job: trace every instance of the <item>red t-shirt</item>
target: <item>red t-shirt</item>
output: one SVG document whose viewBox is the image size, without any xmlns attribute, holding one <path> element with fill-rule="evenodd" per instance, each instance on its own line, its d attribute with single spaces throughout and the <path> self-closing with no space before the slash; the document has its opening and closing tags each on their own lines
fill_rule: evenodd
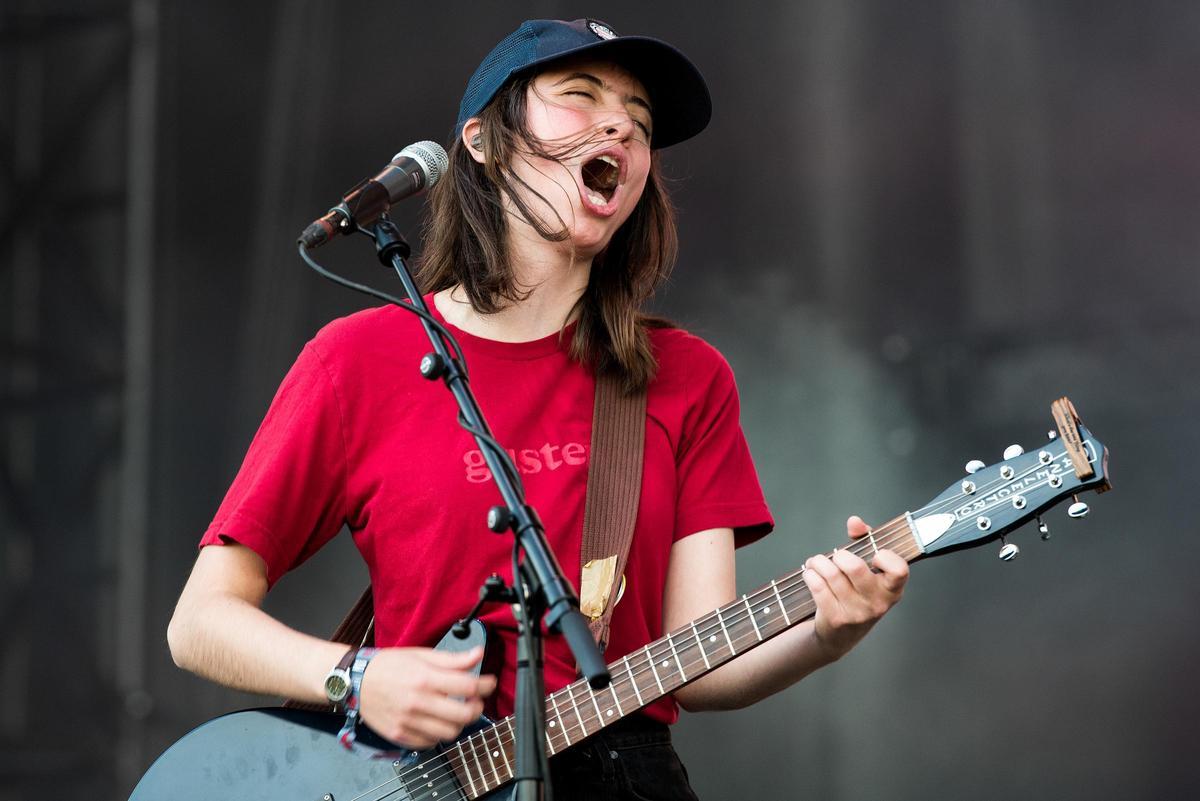
<svg viewBox="0 0 1200 801">
<path fill-rule="evenodd" d="M 511 535 L 496 535 L 485 527 L 486 511 L 501 500 L 475 441 L 456 422 L 457 408 L 444 387 L 420 378 L 416 366 L 431 346 L 416 316 L 391 306 L 364 311 L 331 323 L 307 344 L 280 387 L 238 473 L 200 545 L 237 541 L 263 557 L 271 584 L 310 556 L 347 525 L 367 564 L 374 589 L 377 645 L 433 645 L 475 602 L 483 579 L 495 572 L 511 582 Z M 736 389 L 730 366 L 712 346 L 680 329 L 660 329 L 649 333 L 660 368 L 648 391 L 643 483 L 624 596 L 615 608 L 606 656 L 610 662 L 662 636 L 662 600 L 670 549 L 675 540 L 707 528 L 734 527 L 741 545 L 769 532 L 772 524 L 740 425 Z M 582 526 L 595 387 L 592 373 L 570 358 L 558 335 L 523 343 L 503 343 L 477 337 L 449 326 L 464 350 L 473 390 L 496 438 L 514 453 L 530 501 L 545 524 L 547 538 L 565 573 L 578 588 Z M 493 713 L 512 713 L 516 644 L 515 622 L 507 605 L 492 604 L 481 619 L 503 643 L 504 657 Z M 577 678 L 573 657 L 561 637 L 550 637 L 545 646 L 546 690 L 553 691 Z M 678 718 L 677 706 L 669 696 L 650 705 L 645 714 L 669 724 Z"/>
</svg>

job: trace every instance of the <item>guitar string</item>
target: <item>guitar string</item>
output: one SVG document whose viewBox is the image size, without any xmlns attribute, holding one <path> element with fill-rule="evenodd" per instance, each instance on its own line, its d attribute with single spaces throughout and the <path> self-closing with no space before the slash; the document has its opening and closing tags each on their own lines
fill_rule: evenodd
<svg viewBox="0 0 1200 801">
<path fill-rule="evenodd" d="M 898 518 L 870 532 L 875 541 L 859 539 L 849 547 L 859 544 L 860 556 L 866 555 L 866 544 L 870 543 L 873 550 L 882 547 L 886 548 L 895 543 L 899 534 L 907 535 L 907 521 L 903 518 Z M 622 689 L 623 685 L 638 683 L 638 678 L 644 678 L 648 671 L 653 670 L 649 663 L 656 662 L 657 658 L 647 646 L 645 650 L 645 661 L 636 671 L 632 668 L 633 664 L 628 657 L 622 660 L 626 666 L 626 675 L 614 681 L 613 686 L 618 689 Z M 792 576 L 774 581 L 775 588 L 763 588 L 755 592 L 753 596 L 746 596 L 742 601 L 748 601 L 753 597 L 755 603 L 769 599 L 777 587 L 781 593 L 792 594 L 793 590 L 787 583 L 790 577 L 793 581 L 803 571 L 799 571 Z M 585 724 L 602 720 L 591 713 L 591 706 L 587 703 L 596 697 L 594 693 L 590 695 L 581 685 L 579 688 L 586 697 L 583 707 L 588 712 L 585 716 L 576 712 L 576 719 L 585 736 L 589 735 Z M 744 624 L 745 620 L 751 618 L 751 613 L 745 613 L 741 611 L 742 602 L 734 601 L 738 612 L 727 619 L 723 617 L 716 622 L 718 626 L 723 622 L 736 626 Z M 918 513 L 933 512 L 941 508 L 948 508 L 961 500 L 961 496 L 953 496 L 938 504 L 931 504 L 918 510 Z M 984 495 L 994 487 L 1018 480 L 1018 476 L 1011 479 L 1001 479 L 988 486 L 983 487 Z M 1043 465 L 1037 462 L 1021 475 L 1020 479 L 1032 473 Z M 559 691 L 569 695 L 574 700 L 575 683 Z M 704 633 L 709 636 L 716 628 L 704 623 L 706 627 Z M 674 643 L 668 643 L 673 655 L 678 656 L 673 647 Z M 498 735 L 502 742 L 506 742 L 504 735 Z M 670 660 L 667 659 L 665 667 L 670 668 Z M 563 734 L 562 739 L 567 740 L 567 735 Z M 690 664 L 697 665 L 693 658 Z M 686 630 L 679 631 L 686 636 Z M 559 719 L 563 719 L 563 715 L 558 715 Z M 627 701 L 634 701 L 627 696 Z M 1052 457 L 1051 463 L 1057 459 Z M 578 705 L 573 703 L 572 709 Z M 663 656 L 667 655 L 664 650 Z"/>
<path fill-rule="evenodd" d="M 438 791 L 431 784 L 435 786 L 452 775 L 456 766 L 462 767 L 465 772 L 471 772 L 464 764 L 466 757 L 459 759 L 455 749 L 446 751 L 439 755 L 407 769 L 398 775 L 356 797 L 351 801 L 358 801 L 371 792 L 375 792 L 396 781 L 401 785 L 376 797 L 375 801 L 380 801 L 407 788 L 414 800 L 420 798 L 432 798 L 431 793 Z M 495 771 L 489 771 L 476 756 L 476 769 L 474 774 L 479 776 L 485 792 L 491 790 L 490 782 L 500 778 Z M 504 723 L 510 719 L 506 718 L 486 729 L 496 733 L 495 739 L 500 748 L 504 748 L 513 743 L 512 735 L 503 731 Z M 613 685 L 633 684 L 635 675 L 644 675 L 649 671 L 648 663 L 635 673 L 627 669 L 625 678 L 614 680 Z M 590 704 L 585 703 L 582 708 L 589 710 L 589 714 L 576 713 L 576 718 L 582 728 L 592 722 L 597 722 L 601 719 L 590 712 L 591 708 Z M 408 783 L 419 776 L 421 780 L 421 786 L 414 790 Z M 458 742 L 462 744 L 471 741 L 483 733 L 477 732 Z M 687 666 L 700 665 L 700 661 L 692 657 L 687 657 Z M 574 683 L 551 695 L 574 691 Z M 431 760 L 442 763 L 432 769 L 427 766 Z M 796 588 L 789 588 L 785 590 L 781 587 L 781 593 L 792 594 Z M 484 738 L 480 737 L 480 744 L 485 748 L 489 748 Z M 473 755 L 477 752 L 472 742 L 469 749 Z M 730 621 L 735 626 L 739 623 L 731 615 Z M 651 655 L 647 649 L 646 658 L 650 661 Z"/>
<path fill-rule="evenodd" d="M 463 763 L 469 758 L 464 755 L 461 759 L 454 751 L 447 751 L 431 759 L 407 769 L 403 773 L 366 792 L 382 789 L 385 785 L 398 780 L 405 784 L 419 775 L 423 786 L 418 792 L 432 791 L 428 784 L 439 782 L 448 777 L 456 766 L 462 767 L 465 772 L 471 772 Z M 647 646 L 639 651 L 645 651 L 645 662 L 634 671 L 628 656 L 637 656 L 638 650 L 621 660 L 626 663 L 625 676 L 613 680 L 613 686 L 619 690 L 623 689 L 625 685 L 632 685 L 652 671 L 649 663 L 658 661 Z M 495 732 L 495 740 L 500 747 L 504 748 L 513 742 L 512 735 L 503 731 L 502 727 L 509 719 L 505 718 L 486 729 L 464 738 L 458 743 L 467 743 L 472 754 L 476 753 L 475 745 L 479 745 L 486 749 L 491 748 L 482 735 L 486 732 Z M 706 636 L 720 630 L 722 622 L 726 627 L 743 625 L 750 617 L 750 613 L 740 610 L 713 622 L 702 624 L 703 629 L 697 628 Z M 792 596 L 801 588 L 808 588 L 799 577 L 803 570 L 801 570 L 775 581 L 781 595 Z M 895 525 L 896 521 L 891 522 L 896 531 L 888 531 L 888 523 L 872 532 L 881 547 L 888 547 L 901 539 L 898 535 L 903 533 L 900 527 Z M 589 724 L 601 722 L 602 718 L 592 713 L 591 699 L 590 695 L 582 706 L 587 714 L 576 712 L 576 720 L 585 733 Z M 476 766 L 476 773 L 486 785 L 497 778 L 495 770 L 490 770 L 484 766 L 477 756 L 473 756 Z M 673 650 L 676 657 L 681 655 L 688 661 L 682 673 L 685 677 L 691 673 L 690 668 L 702 665 L 702 660 L 688 655 L 686 649 L 682 655 Z M 759 595 L 774 595 L 774 590 L 761 589 L 741 600 L 732 602 L 739 607 L 744 605 L 743 600 L 748 600 Z M 573 696 L 575 689 L 583 689 L 582 685 L 577 688 L 574 682 L 550 695 L 568 694 Z M 423 765 L 434 760 L 444 763 L 445 767 L 435 767 L 432 771 Z M 403 788 L 397 788 L 389 791 L 379 798 L 385 798 Z M 807 618 L 807 612 L 802 612 L 801 620 Z M 357 801 L 363 797 L 365 793 L 352 800 Z M 704 647 L 698 644 L 687 648 Z M 578 709 L 578 704 L 573 704 L 572 709 Z M 737 635 L 738 640 L 742 639 L 743 635 Z M 633 701 L 633 697 L 627 696 L 628 700 Z M 480 742 L 472 742 L 478 737 Z M 557 719 L 562 720 L 561 714 Z M 488 776 L 489 771 L 494 775 Z"/>
<path fill-rule="evenodd" d="M 486 749 L 490 748 L 482 734 L 495 731 L 495 739 L 502 748 L 512 743 L 512 735 L 501 731 L 501 727 L 508 719 L 506 718 L 480 732 L 474 733 L 459 743 L 466 742 L 472 753 L 471 759 L 475 762 L 476 771 L 485 787 L 485 792 L 492 788 L 486 787 L 490 782 L 497 779 L 496 770 L 491 770 L 492 776 L 487 776 L 488 770 L 475 753 L 475 745 L 481 745 Z M 752 598 L 760 600 L 759 596 L 767 597 L 774 595 L 774 589 L 762 588 L 743 598 L 731 603 L 737 611 L 731 610 L 728 616 L 709 613 L 712 619 L 704 624 L 702 639 L 720 630 L 723 622 L 726 628 L 742 625 L 750 618 L 752 614 L 740 609 Z M 411 780 L 421 773 L 423 787 L 421 791 L 431 789 L 427 786 L 430 779 L 436 782 L 446 778 L 455 766 L 462 767 L 465 772 L 470 773 L 469 769 L 463 764 L 467 757 L 459 758 L 455 752 L 449 751 L 434 758 L 443 763 L 448 763 L 444 769 L 434 768 L 432 773 L 423 766 L 430 761 L 414 766 L 387 783 L 397 780 Z M 901 517 L 884 524 L 871 532 L 877 547 L 886 548 L 909 537 L 905 519 Z M 626 663 L 626 675 L 612 683 L 620 689 L 627 684 L 631 685 L 651 672 L 650 663 L 657 661 L 648 645 L 638 651 L 644 651 L 645 662 L 635 670 L 631 669 L 630 656 L 636 656 L 639 652 L 634 652 L 622 660 Z M 807 585 L 803 582 L 803 568 L 775 581 L 775 585 L 781 594 L 791 597 L 801 590 L 807 590 Z M 587 724 L 598 722 L 602 719 L 591 712 L 592 706 L 585 701 L 582 708 L 587 710 L 587 714 L 578 713 L 578 704 L 572 704 L 572 708 L 576 709 L 576 721 L 587 736 Z M 551 695 L 568 694 L 573 696 L 575 688 L 583 690 L 582 686 L 576 688 L 574 682 Z M 688 666 L 699 668 L 703 661 L 690 656 L 685 651 L 683 655 L 688 659 Z M 798 608 L 795 610 L 800 616 L 797 623 L 811 615 L 809 611 Z M 847 547 L 861 546 L 865 552 L 869 541 L 861 539 Z M 738 640 L 751 637 L 747 632 L 738 636 Z M 385 794 L 382 798 L 397 792 L 400 787 Z M 477 744 L 473 742 L 477 736 L 481 741 Z M 689 672 L 686 668 L 682 675 L 687 676 Z M 757 638 L 749 644 L 757 644 Z M 811 603 L 811 597 L 804 602 Z M 561 714 L 559 720 L 564 721 Z M 687 630 L 680 630 L 681 634 Z"/>
<path fill-rule="evenodd" d="M 865 545 L 872 545 L 871 550 L 886 548 L 909 537 L 907 522 L 904 515 L 880 526 L 869 533 L 874 539 L 874 543 L 865 536 L 856 540 L 846 548 L 851 549 L 859 545 L 861 550 L 866 551 Z M 633 685 L 653 670 L 652 663 L 657 661 L 650 649 L 651 643 L 625 657 L 621 661 L 626 663 L 625 677 L 613 680 L 612 687 L 619 689 L 626 684 Z M 763 596 L 766 601 L 778 591 L 781 596 L 785 594 L 790 596 L 803 589 L 808 589 L 802 578 L 803 568 L 774 581 L 772 586 L 761 588 L 746 596 L 733 602 L 728 606 L 739 607 L 746 606 L 752 597 Z M 716 625 L 705 624 L 704 635 L 709 637 L 725 623 L 725 627 L 742 625 L 753 616 L 752 612 L 739 610 L 727 618 L 711 612 L 709 616 L 716 618 Z M 994 488 L 1009 485 L 1034 473 L 1040 468 L 1049 466 L 1066 453 L 1064 452 L 1052 458 L 1048 464 L 1037 463 L 1033 465 L 1020 476 L 1015 476 L 1010 479 L 1000 479 L 987 486 L 976 490 L 977 494 L 986 494 Z M 500 728 L 509 718 L 505 718 L 479 732 L 474 733 L 464 740 L 469 741 L 478 736 L 484 748 L 488 748 L 484 735 L 489 732 L 496 732 L 495 739 L 502 748 L 512 742 L 512 735 L 501 732 Z M 938 503 L 932 503 L 918 509 L 914 514 L 938 513 L 941 509 L 947 509 L 962 501 L 964 496 L 953 496 Z M 434 779 L 439 780 L 446 777 L 455 765 L 462 766 L 464 771 L 469 772 L 465 765 L 466 757 L 460 759 L 453 752 L 447 751 L 434 758 L 448 764 L 450 771 L 442 770 L 442 775 Z M 416 765 L 380 786 L 367 791 L 372 792 L 394 781 L 414 778 L 420 773 L 424 779 L 429 779 L 429 770 L 422 770 L 422 765 Z M 587 736 L 585 723 L 604 722 L 600 716 L 592 714 L 590 705 L 585 702 L 583 708 L 589 711 L 586 715 L 579 713 L 576 703 L 571 705 L 576 712 L 576 720 Z M 703 646 L 698 641 L 696 646 L 687 646 L 682 656 L 688 659 L 688 667 L 699 667 L 704 662 L 688 655 L 688 650 L 696 648 L 703 650 Z M 645 663 L 635 671 L 632 667 L 631 656 L 637 655 L 639 651 L 645 651 Z M 489 780 L 479 759 L 475 755 L 474 760 L 483 784 L 495 778 L 495 774 Z M 550 695 L 568 694 L 574 699 L 575 682 Z M 798 614 L 797 624 L 811 616 L 811 610 L 795 609 Z M 671 653 L 677 660 L 680 655 L 675 649 L 673 643 L 667 643 Z M 686 680 L 690 671 L 686 670 L 679 671 Z M 811 597 L 804 601 L 805 606 L 813 604 Z M 398 791 L 399 788 L 385 794 L 381 799 Z M 351 801 L 357 801 L 367 795 L 364 793 Z M 751 647 L 760 641 L 756 638 L 750 642 Z M 595 697 L 594 693 L 586 697 L 588 702 Z M 739 638 L 751 636 L 747 633 L 738 635 Z M 679 633 L 686 634 L 686 629 L 680 629 Z M 661 639 L 669 639 L 672 633 Z M 561 721 L 563 716 L 558 714 L 557 718 Z M 474 755 L 474 743 L 471 751 Z M 627 698 L 630 702 L 635 699 Z"/>
<path fill-rule="evenodd" d="M 461 760 L 445 753 L 434 758 L 446 764 L 446 768 L 431 770 L 415 767 L 406 771 L 407 778 L 413 778 L 419 773 L 424 773 L 422 777 L 424 786 L 418 788 L 413 798 L 431 798 L 433 792 L 438 792 L 429 786 L 429 779 L 438 782 L 448 777 L 455 764 L 462 766 Z M 800 576 L 802 571 L 795 571 L 788 577 L 775 581 L 782 595 L 787 595 L 791 601 L 794 595 L 808 588 Z M 497 780 L 502 784 L 507 782 L 511 777 L 501 778 L 495 769 L 491 770 L 492 775 L 487 775 L 487 770 L 475 756 L 476 768 L 485 792 L 492 790 L 490 783 Z M 496 744 L 507 751 L 507 747 L 513 743 L 512 731 L 506 732 L 501 727 L 510 719 L 506 718 L 488 729 L 495 733 Z M 888 526 L 882 526 L 872 533 L 883 539 L 883 548 L 896 543 L 903 529 L 893 521 L 891 525 L 894 530 L 884 533 Z M 586 702 L 581 706 L 587 713 L 576 712 L 576 718 L 581 728 L 586 731 L 588 726 L 599 722 L 603 719 L 592 713 L 592 706 Z M 681 672 L 684 677 L 688 676 L 692 667 L 699 669 L 703 661 L 688 653 L 697 646 L 688 646 L 682 655 L 687 661 L 687 666 Z M 814 605 L 811 596 L 801 600 L 803 605 L 793 608 L 799 619 L 806 619 L 810 616 Z M 728 622 L 734 626 L 743 625 L 751 614 L 746 612 L 729 615 Z M 757 639 L 752 639 L 748 631 L 737 635 L 736 642 L 742 644 L 742 640 L 749 640 L 741 650 L 735 652 L 740 653 L 750 646 L 757 644 Z M 774 590 L 769 592 L 765 589 L 761 589 L 741 601 L 732 602 L 739 607 L 752 597 L 774 595 Z M 647 647 L 639 650 L 645 651 L 646 664 L 637 672 L 644 676 L 650 661 L 655 661 L 651 650 Z M 632 683 L 633 679 L 625 677 L 614 681 L 614 685 Z M 708 625 L 705 629 L 706 633 L 717 630 L 721 621 L 718 621 L 717 626 Z M 557 692 L 574 692 L 575 683 Z M 379 798 L 385 798 L 403 788 L 395 788 Z M 629 668 L 628 656 L 626 657 L 627 675 L 635 675 Z M 483 747 L 488 747 L 486 742 L 482 742 Z M 474 755 L 475 751 L 473 745 L 471 749 Z M 473 739 L 476 735 L 472 735 L 469 739 Z M 408 788 L 411 794 L 413 788 Z M 635 651 L 631 656 L 639 653 Z M 560 715 L 558 720 L 563 721 Z M 789 605 L 785 600 L 785 606 Z M 426 764 L 431 760 L 426 760 Z"/>
<path fill-rule="evenodd" d="M 380 801 L 406 788 L 414 801 L 421 799 L 432 799 L 435 793 L 441 792 L 435 785 L 451 775 L 456 759 L 444 753 L 433 759 L 442 761 L 449 770 L 435 768 L 431 771 L 427 769 L 423 771 L 422 782 L 422 786 L 415 789 L 411 787 L 398 787 L 376 798 Z M 497 771 L 484 768 L 477 762 L 480 768 L 477 772 L 484 787 L 483 793 L 489 792 L 511 780 L 511 775 L 498 776 Z M 501 726 L 510 719 L 506 718 L 493 726 L 492 730 L 496 732 L 496 746 L 507 750 L 514 740 L 511 727 L 506 732 Z M 691 668 L 701 669 L 704 665 L 702 660 L 689 655 L 685 652 L 682 656 L 686 659 L 682 675 L 687 676 L 692 674 Z M 577 716 L 583 724 L 593 724 L 602 720 L 590 711 L 592 707 L 586 703 L 581 707 L 589 712 Z M 794 609 L 804 620 L 811 616 L 811 596 Z M 759 642 L 747 632 L 737 637 L 735 641 L 741 644 L 743 640 L 750 640 L 736 653 L 741 653 Z M 411 769 L 408 771 L 410 779 L 422 771 Z M 492 787 L 491 782 L 499 780 L 498 784 Z M 460 787 L 465 792 L 466 786 Z M 789 593 L 796 591 L 794 587 Z"/>
<path fill-rule="evenodd" d="M 721 623 L 735 627 L 744 625 L 753 613 L 741 610 L 753 597 L 755 604 L 774 595 L 775 588 L 761 588 L 753 593 L 733 602 L 731 606 L 738 611 L 730 610 L 731 614 L 727 617 L 719 614 L 711 616 L 716 620 L 704 624 L 704 635 L 710 635 L 721 627 Z M 419 765 L 409 769 L 396 778 L 411 779 L 422 773 L 422 783 L 426 785 L 420 791 L 430 790 L 428 780 L 432 778 L 435 782 L 446 778 L 456 765 L 461 767 L 469 773 L 469 769 L 463 763 L 467 757 L 459 760 L 454 752 L 445 752 L 435 759 L 447 764 L 450 770 L 434 768 L 434 774 L 440 773 L 442 775 L 431 775 L 429 770 Z M 872 531 L 872 535 L 875 539 L 875 545 L 871 548 L 880 547 L 886 548 L 908 537 L 906 521 L 903 517 L 889 522 Z M 626 676 L 616 680 L 612 683 L 620 689 L 626 684 L 632 684 L 652 670 L 649 663 L 658 661 L 649 646 L 643 647 L 645 662 L 634 672 L 628 657 L 623 660 L 626 664 Z M 793 596 L 802 589 L 807 590 L 807 585 L 803 582 L 802 569 L 775 581 L 775 586 L 781 595 Z M 507 746 L 512 743 L 512 735 L 502 731 L 501 726 L 508 720 L 507 718 L 480 732 L 475 733 L 465 740 L 474 740 L 475 736 L 480 736 L 480 743 L 485 749 L 489 748 L 485 740 L 481 735 L 487 732 L 494 732 L 496 743 L 507 751 Z M 588 702 L 595 696 L 588 696 L 582 707 L 588 714 L 580 714 L 578 704 L 572 704 L 572 708 L 576 710 L 576 719 L 581 729 L 587 734 L 588 725 L 602 722 L 602 718 L 591 713 L 592 707 Z M 491 781 L 499 779 L 497 772 L 493 767 L 491 776 L 486 775 L 487 770 L 475 754 L 475 743 L 469 743 L 476 766 L 476 771 L 485 787 L 485 792 L 493 788 L 488 787 Z M 687 660 L 688 667 L 699 668 L 703 661 L 689 654 L 687 650 L 704 647 L 698 641 L 697 646 L 688 646 L 683 655 Z M 794 610 L 798 615 L 800 620 L 807 619 L 811 614 L 811 609 L 799 608 Z M 551 695 L 566 694 L 574 695 L 575 683 Z M 847 547 L 852 548 L 856 545 L 863 546 L 861 550 L 866 551 L 865 546 L 871 543 L 861 539 Z M 736 636 L 739 641 L 751 638 L 748 631 Z M 803 601 L 805 607 L 812 605 L 812 600 L 811 596 Z M 673 647 L 673 643 L 668 644 L 675 656 L 681 655 Z M 689 675 L 690 671 L 686 668 L 680 671 L 685 678 Z M 758 644 L 756 637 L 749 645 Z M 400 788 L 396 789 L 383 796 L 390 795 Z M 638 655 L 637 650 L 629 656 Z M 559 721 L 565 722 L 560 714 Z M 580 685 L 579 690 L 585 689 Z M 680 630 L 681 634 L 687 630 Z"/>
</svg>

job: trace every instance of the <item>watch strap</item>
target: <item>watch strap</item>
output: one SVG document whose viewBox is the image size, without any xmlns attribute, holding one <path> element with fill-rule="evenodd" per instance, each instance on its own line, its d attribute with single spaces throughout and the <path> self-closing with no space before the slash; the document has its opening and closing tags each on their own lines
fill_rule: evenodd
<svg viewBox="0 0 1200 801">
<path fill-rule="evenodd" d="M 350 669 L 350 692 L 345 701 L 346 720 L 338 734 L 339 741 L 346 750 L 353 750 L 354 743 L 356 738 L 356 728 L 360 714 L 360 694 L 362 678 L 369 663 L 379 649 L 371 647 L 358 648 L 353 652 L 354 656 Z"/>
</svg>

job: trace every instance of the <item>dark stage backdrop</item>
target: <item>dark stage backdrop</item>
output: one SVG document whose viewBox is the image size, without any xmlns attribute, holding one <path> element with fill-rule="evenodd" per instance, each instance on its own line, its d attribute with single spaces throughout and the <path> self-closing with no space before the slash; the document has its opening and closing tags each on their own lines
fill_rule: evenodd
<svg viewBox="0 0 1200 801">
<path fill-rule="evenodd" d="M 204 718 L 264 700 L 216 688 L 173 667 L 165 644 L 165 625 L 205 529 L 278 382 L 305 341 L 325 322 L 366 304 L 305 270 L 291 245 L 301 227 L 410 141 L 447 138 L 464 83 L 483 52 L 525 17 L 599 15 L 619 31 L 662 35 L 691 55 L 710 81 L 716 113 L 708 131 L 665 155 L 682 226 L 681 262 L 658 307 L 720 347 L 739 376 L 744 423 L 779 529 L 737 556 L 745 590 L 841 542 L 848 513 L 879 521 L 926 502 L 959 477 L 968 458 L 994 462 L 1011 442 L 1035 448 L 1050 426 L 1049 401 L 1066 393 L 1111 450 L 1115 492 L 1087 498 L 1093 513 L 1077 523 L 1053 511 L 1049 543 L 1021 531 L 1022 558 L 1002 565 L 993 546 L 916 565 L 905 599 L 847 659 L 771 699 L 741 712 L 685 715 L 674 731 L 695 786 L 704 799 L 1159 799 L 1196 797 L 1200 595 L 1194 575 L 1200 552 L 1191 456 L 1198 451 L 1200 248 L 1200 5 L 1169 2 L 711 2 L 503 3 L 162 2 L 148 72 L 107 54 L 131 52 L 126 4 L 12 2 L 0 14 L 3 191 L 0 287 L 5 317 L 0 668 L 8 701 L 0 711 L 0 798 L 121 799 L 155 754 Z M 123 352 L 148 341 L 145 586 L 130 596 L 119 489 L 122 418 Z M 345 536 L 274 590 L 268 606 L 294 626 L 327 632 L 366 579 Z M 150 242 L 152 314 L 145 332 L 121 328 L 136 241 Z M 359 278 L 390 286 L 364 239 L 325 248 L 327 262 Z M 139 124 L 135 92 L 88 90 L 105 70 L 142 88 L 152 125 Z M 395 216 L 416 239 L 422 205 L 409 201 Z"/>
</svg>

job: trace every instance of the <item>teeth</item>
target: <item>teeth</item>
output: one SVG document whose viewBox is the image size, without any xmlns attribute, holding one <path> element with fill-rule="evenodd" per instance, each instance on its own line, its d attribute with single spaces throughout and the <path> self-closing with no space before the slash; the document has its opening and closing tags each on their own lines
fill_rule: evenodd
<svg viewBox="0 0 1200 801">
<path fill-rule="evenodd" d="M 607 205 L 605 198 L 589 189 L 585 188 L 585 192 L 589 200 L 596 205 L 601 207 Z"/>
<path fill-rule="evenodd" d="M 614 167 L 620 168 L 619 162 L 612 157 L 607 155 L 602 155 L 598 157 L 598 160 L 602 161 Z"/>
</svg>

